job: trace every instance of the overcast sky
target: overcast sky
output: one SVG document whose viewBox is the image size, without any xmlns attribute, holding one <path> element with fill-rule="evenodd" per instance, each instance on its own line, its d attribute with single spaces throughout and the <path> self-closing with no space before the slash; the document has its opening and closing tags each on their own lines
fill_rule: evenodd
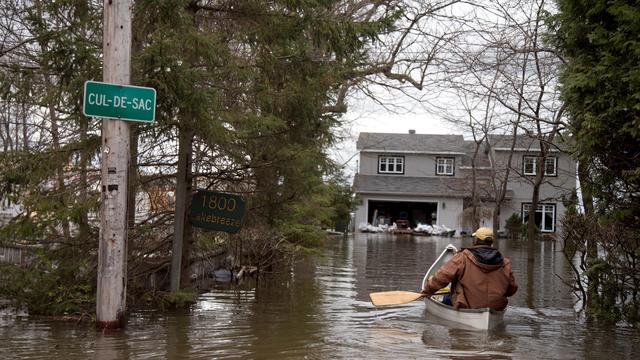
<svg viewBox="0 0 640 360">
<path fill-rule="evenodd" d="M 346 133 L 342 134 L 347 140 L 332 149 L 331 157 L 344 166 L 344 172 L 350 179 L 356 171 L 358 158 L 355 143 L 361 132 L 393 133 L 408 133 L 411 128 L 419 134 L 462 134 L 462 130 L 456 128 L 441 118 L 435 113 L 427 111 L 420 101 L 405 95 L 396 93 L 392 95 L 393 99 L 384 99 L 385 103 L 393 104 L 393 108 L 381 105 L 365 97 L 352 97 L 348 110 L 343 119 L 346 123 Z"/>
</svg>

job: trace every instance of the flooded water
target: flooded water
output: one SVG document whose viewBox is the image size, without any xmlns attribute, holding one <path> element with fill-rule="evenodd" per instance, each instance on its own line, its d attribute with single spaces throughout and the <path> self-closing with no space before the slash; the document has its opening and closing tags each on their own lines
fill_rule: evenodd
<svg viewBox="0 0 640 360">
<path fill-rule="evenodd" d="M 290 271 L 263 283 L 240 290 L 221 283 L 201 296 L 191 311 L 167 314 L 153 311 L 131 313 L 126 330 L 104 336 L 89 325 L 39 320 L 24 316 L 0 315 L 0 359 L 364 359 L 427 359 L 450 358 L 495 359 L 634 359 L 640 352 L 640 336 L 636 329 L 600 327 L 586 323 L 574 310 L 576 300 L 563 281 L 570 279 L 570 270 L 558 244 L 542 241 L 537 248 L 535 267 L 527 272 L 526 244 L 502 240 L 496 244 L 511 260 L 520 289 L 510 302 L 503 326 L 491 331 L 473 331 L 453 327 L 426 314 L 421 300 L 397 307 L 374 308 L 369 301 L 369 292 L 393 290 L 418 291 L 425 271 L 450 241 L 457 246 L 467 245 L 470 240 L 429 237 L 394 236 L 378 234 L 358 234 L 354 237 L 332 239 L 322 256 L 304 261 Z"/>
</svg>

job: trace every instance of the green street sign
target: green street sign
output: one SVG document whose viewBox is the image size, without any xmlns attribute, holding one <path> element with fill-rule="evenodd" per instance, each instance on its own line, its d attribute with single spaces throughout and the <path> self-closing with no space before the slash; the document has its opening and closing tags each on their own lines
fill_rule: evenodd
<svg viewBox="0 0 640 360">
<path fill-rule="evenodd" d="M 153 88 L 114 84 L 94 81 L 85 81 L 84 88 L 83 105 L 83 112 L 86 116 L 93 117 L 101 117 L 112 118 L 121 120 L 145 122 L 153 122 L 155 118 L 156 96 L 156 92 Z"/>
<path fill-rule="evenodd" d="M 203 190 L 199 190 L 193 195 L 191 209 L 190 219 L 193 226 L 232 233 L 238 232 L 241 227 L 246 205 L 245 201 L 240 196 L 232 194 L 208 191 Z"/>
</svg>

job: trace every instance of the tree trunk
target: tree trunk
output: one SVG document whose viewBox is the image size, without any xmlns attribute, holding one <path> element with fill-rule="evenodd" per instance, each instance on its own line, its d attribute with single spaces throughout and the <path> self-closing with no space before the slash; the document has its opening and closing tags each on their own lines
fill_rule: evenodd
<svg viewBox="0 0 640 360">
<path fill-rule="evenodd" d="M 536 226 L 535 221 L 535 217 L 539 201 L 540 186 L 544 177 L 543 171 L 544 155 L 543 157 L 539 157 L 536 166 L 536 176 L 533 185 L 531 204 L 528 214 L 527 227 L 527 258 L 528 262 L 534 262 L 535 257 L 534 256 L 535 242 L 537 238 Z"/>
<path fill-rule="evenodd" d="M 60 137 L 58 125 L 57 111 L 55 107 L 54 101 L 56 90 L 52 84 L 49 76 L 45 74 L 45 85 L 47 93 L 47 102 L 51 124 L 52 144 L 54 153 L 59 154 L 61 153 L 60 142 Z M 59 201 L 64 212 L 66 212 L 66 201 L 65 196 L 66 192 L 66 188 L 64 180 L 64 168 L 66 164 L 65 161 L 68 159 L 60 158 L 55 161 L 56 165 L 57 195 Z M 70 238 L 70 226 L 69 221 L 66 216 L 62 220 L 63 239 L 66 243 Z M 48 73 L 47 66 L 43 64 L 43 72 Z"/>
<path fill-rule="evenodd" d="M 582 198 L 582 202 L 584 207 L 585 215 L 589 216 L 594 214 L 594 209 L 592 191 L 592 185 L 589 176 L 589 167 L 586 161 L 582 160 L 578 162 L 578 173 L 580 184 Z"/>
<path fill-rule="evenodd" d="M 592 184 L 589 177 L 589 167 L 587 162 L 581 159 L 578 163 L 578 174 L 580 183 L 582 200 L 584 208 L 584 215 L 588 221 L 595 221 L 595 216 L 592 191 Z M 587 272 L 588 285 L 587 286 L 585 308 L 590 309 L 593 305 L 593 299 L 597 298 L 598 294 L 597 292 L 599 287 L 598 276 L 589 276 L 589 272 Z M 585 238 L 586 254 L 586 266 L 588 270 L 593 261 L 597 259 L 597 247 L 596 236 L 590 234 Z"/>
<path fill-rule="evenodd" d="M 82 149 L 80 152 L 79 177 L 80 184 L 79 195 L 79 200 L 82 205 L 86 204 L 88 200 L 88 178 L 87 176 L 88 164 L 90 160 L 90 155 L 86 149 Z M 80 239 L 89 239 L 89 232 L 88 209 L 83 206 L 79 220 L 79 234 Z M 87 140 L 88 136 L 88 120 L 86 117 L 82 116 L 80 120 L 80 142 L 84 144 Z"/>
<path fill-rule="evenodd" d="M 139 134 L 137 126 L 133 125 L 130 132 L 130 157 L 128 189 L 127 210 L 128 217 L 127 221 L 129 230 L 135 228 L 136 204 L 136 198 L 138 191 L 139 184 L 138 167 L 138 150 Z"/>
<path fill-rule="evenodd" d="M 50 76 L 48 60 L 45 59 L 41 64 L 41 70 L 44 75 L 44 81 L 46 96 L 45 101 L 48 110 L 51 123 L 52 146 L 54 154 L 60 154 L 60 138 L 55 100 L 57 97 L 57 89 L 52 82 Z M 55 159 L 55 167 L 57 187 L 56 191 L 61 208 L 66 209 L 64 174 L 65 159 Z M 68 243 L 70 237 L 70 227 L 68 219 L 66 217 L 62 219 L 63 240 Z M 38 42 L 43 53 L 48 53 L 48 45 L 46 39 L 42 39 Z M 35 4 L 39 17 L 42 18 L 42 10 L 40 1 L 36 1 Z"/>
<path fill-rule="evenodd" d="M 475 141 L 475 149 L 473 155 L 471 164 L 472 168 L 472 187 L 471 191 L 472 207 L 472 231 L 474 231 L 480 227 L 479 208 L 480 204 L 479 197 L 477 189 L 477 178 L 476 161 L 478 152 L 482 142 Z"/>
<path fill-rule="evenodd" d="M 190 207 L 192 187 L 191 182 L 191 173 L 193 137 L 193 131 L 187 123 L 179 129 L 179 140 L 178 167 L 176 177 L 176 196 L 175 213 L 174 236 L 172 250 L 171 277 L 171 291 L 175 292 L 179 289 L 183 281 L 183 276 L 188 276 L 189 256 L 191 237 L 191 231 L 190 226 L 185 226 L 187 221 L 187 212 Z M 188 274 L 181 274 L 186 271 Z"/>
<path fill-rule="evenodd" d="M 9 150 L 13 150 L 13 146 L 12 139 L 10 135 L 10 130 L 11 108 L 11 104 L 9 100 L 7 100 L 6 105 L 6 117 L 3 117 L 3 121 L 2 125 L 4 129 L 0 131 L 0 137 L 3 141 L 3 150 L 6 154 Z"/>
</svg>

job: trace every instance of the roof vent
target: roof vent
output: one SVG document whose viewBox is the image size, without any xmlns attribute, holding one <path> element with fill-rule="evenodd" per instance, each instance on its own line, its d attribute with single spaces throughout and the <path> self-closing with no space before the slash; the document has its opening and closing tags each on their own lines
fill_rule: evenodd
<svg viewBox="0 0 640 360">
<path fill-rule="evenodd" d="M 417 132 L 413 129 L 410 129 L 409 132 L 409 134 L 414 134 Z"/>
</svg>

